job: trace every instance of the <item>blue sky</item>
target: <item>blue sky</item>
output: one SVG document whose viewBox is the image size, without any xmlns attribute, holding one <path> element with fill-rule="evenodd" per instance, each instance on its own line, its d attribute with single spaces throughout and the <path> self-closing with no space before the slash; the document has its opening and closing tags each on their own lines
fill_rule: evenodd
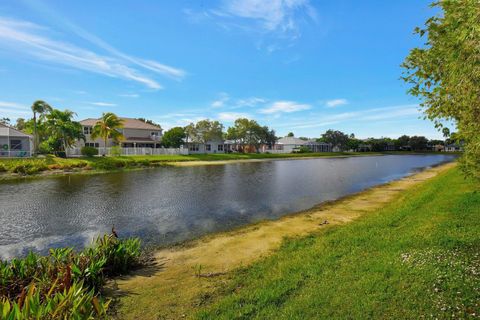
<svg viewBox="0 0 480 320">
<path fill-rule="evenodd" d="M 245 116 L 274 128 L 280 136 L 292 131 L 298 136 L 317 137 L 329 128 L 338 129 L 362 138 L 373 136 L 425 135 L 432 138 L 441 136 L 429 121 L 422 120 L 416 100 L 406 94 L 407 86 L 400 80 L 401 70 L 399 66 L 410 49 L 422 43 L 411 31 L 433 14 L 428 1 L 418 0 L 386 1 L 327 0 L 323 1 L 293 0 L 212 0 L 144 1 L 86 0 L 80 1 L 4 0 L 0 4 L 0 117 L 30 117 L 29 107 L 34 100 L 43 99 L 59 109 L 67 108 L 76 112 L 79 119 L 100 116 L 102 112 L 111 111 L 121 116 L 150 118 L 167 128 L 206 118 L 221 120 L 227 127 L 236 117 Z"/>
</svg>

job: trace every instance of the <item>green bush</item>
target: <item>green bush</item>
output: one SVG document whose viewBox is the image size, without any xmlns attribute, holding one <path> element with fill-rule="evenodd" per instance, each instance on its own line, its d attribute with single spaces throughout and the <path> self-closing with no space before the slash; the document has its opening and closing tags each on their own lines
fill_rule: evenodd
<svg viewBox="0 0 480 320">
<path fill-rule="evenodd" d="M 7 170 L 6 166 L 5 165 L 0 163 L 0 174 L 2 172 L 6 172 Z"/>
<path fill-rule="evenodd" d="M 94 147 L 89 146 L 85 146 L 81 148 L 81 154 L 84 156 L 88 157 L 92 157 L 98 155 L 98 149 Z"/>
<path fill-rule="evenodd" d="M 48 169 L 47 165 L 43 162 L 37 161 L 35 162 L 20 163 L 15 165 L 14 165 L 11 171 L 22 175 L 30 175 L 35 174 L 39 172 L 44 171 Z"/>
<path fill-rule="evenodd" d="M 111 235 L 106 235 L 95 240 L 93 246 L 89 247 L 78 253 L 74 252 L 72 248 L 51 249 L 49 256 L 41 256 L 31 252 L 24 258 L 20 259 L 16 258 L 9 261 L 0 261 L 0 319 L 29 319 L 33 318 L 64 319 L 88 319 L 105 315 L 109 302 L 104 302 L 98 298 L 101 287 L 105 282 L 106 277 L 125 273 L 140 263 L 141 245 L 139 239 L 129 239 L 121 240 Z"/>
<path fill-rule="evenodd" d="M 311 151 L 308 147 L 304 146 L 302 146 L 296 151 L 294 152 L 297 153 L 310 153 Z"/>
<path fill-rule="evenodd" d="M 114 146 L 110 148 L 110 152 L 111 156 L 115 156 L 116 157 L 121 156 L 122 152 L 121 148 L 118 146 Z"/>
</svg>

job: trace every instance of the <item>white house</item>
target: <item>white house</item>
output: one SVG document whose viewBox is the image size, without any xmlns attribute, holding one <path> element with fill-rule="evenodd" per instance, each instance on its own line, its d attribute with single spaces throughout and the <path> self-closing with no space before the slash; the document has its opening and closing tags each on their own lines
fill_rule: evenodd
<svg viewBox="0 0 480 320">
<path fill-rule="evenodd" d="M 186 144 L 188 148 L 188 153 L 191 154 L 203 154 L 208 153 L 206 154 L 217 153 L 225 153 L 225 145 L 223 140 L 211 140 L 213 141 L 209 141 L 206 143 L 201 143 L 189 142 Z"/>
<path fill-rule="evenodd" d="M 33 136 L 29 135 L 11 127 L 0 123 L 0 157 L 28 157 L 32 155 L 33 151 Z"/>
<path fill-rule="evenodd" d="M 296 152 L 300 150 L 300 148 L 304 147 L 308 148 L 312 152 L 332 152 L 332 145 L 328 143 L 320 142 L 316 142 L 318 141 L 312 139 L 304 140 L 299 138 L 293 137 L 288 137 L 288 136 L 279 139 L 275 145 L 272 151 L 279 153 L 289 153 Z"/>
</svg>

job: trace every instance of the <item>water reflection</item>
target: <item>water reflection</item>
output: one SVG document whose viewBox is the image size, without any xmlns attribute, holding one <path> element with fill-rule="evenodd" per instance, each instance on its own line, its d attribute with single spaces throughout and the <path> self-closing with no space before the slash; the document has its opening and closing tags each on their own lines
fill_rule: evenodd
<svg viewBox="0 0 480 320">
<path fill-rule="evenodd" d="M 146 243 L 167 244 L 193 238 L 206 233 L 222 230 L 264 219 L 274 219 L 288 213 L 306 209 L 325 200 L 332 200 L 368 187 L 402 177 L 418 169 L 452 160 L 453 156 L 443 155 L 414 156 L 393 156 L 326 159 L 293 160 L 177 168 L 161 168 L 149 170 L 86 176 L 74 176 L 0 184 L 0 256 L 6 257 L 21 254 L 27 249 L 44 250 L 51 246 L 73 245 L 79 247 L 84 246 L 94 236 L 109 231 L 113 223 L 122 236 L 141 236 Z"/>
</svg>

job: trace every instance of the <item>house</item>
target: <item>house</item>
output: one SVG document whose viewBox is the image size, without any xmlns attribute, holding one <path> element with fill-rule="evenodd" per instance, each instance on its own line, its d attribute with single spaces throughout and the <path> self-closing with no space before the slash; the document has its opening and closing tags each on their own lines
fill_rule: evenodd
<svg viewBox="0 0 480 320">
<path fill-rule="evenodd" d="M 384 147 L 384 151 L 395 151 L 396 149 L 396 147 L 394 143 L 392 142 L 387 142 Z"/>
<path fill-rule="evenodd" d="M 162 128 L 137 119 L 122 117 L 123 123 L 123 128 L 120 130 L 124 138 L 120 141 L 118 145 L 123 148 L 159 148 L 162 135 Z M 102 148 L 106 146 L 103 138 L 99 137 L 95 139 L 91 138 L 92 129 L 99 119 L 88 118 L 79 122 L 83 127 L 83 132 L 85 136 L 85 142 L 80 140 L 75 147 L 80 148 L 84 146 L 89 146 L 97 148 Z M 107 148 L 117 145 L 111 138 L 107 142 Z"/>
<path fill-rule="evenodd" d="M 445 146 L 445 152 L 459 152 L 463 151 L 463 149 L 462 145 L 458 144 L 449 144 Z"/>
<path fill-rule="evenodd" d="M 191 154 L 201 154 L 220 153 L 224 153 L 226 152 L 225 143 L 224 141 L 219 139 L 220 140 L 215 140 L 209 141 L 206 143 L 189 142 L 185 144 L 188 148 L 188 153 Z"/>
<path fill-rule="evenodd" d="M 359 144 L 357 148 L 357 151 L 362 152 L 371 152 L 372 150 L 372 146 L 371 144 L 361 143 L 363 144 Z"/>
<path fill-rule="evenodd" d="M 32 155 L 33 151 L 33 136 L 29 135 L 4 124 L 0 124 L 0 157 L 28 157 Z"/>
<path fill-rule="evenodd" d="M 279 153 L 287 153 L 298 152 L 303 147 L 308 148 L 312 152 L 332 152 L 332 145 L 327 143 L 322 142 L 318 142 L 312 139 L 305 140 L 298 138 L 294 137 L 290 137 L 286 137 L 280 138 L 274 146 L 272 151 L 275 151 Z M 270 150 L 266 150 L 267 153 Z"/>
</svg>

